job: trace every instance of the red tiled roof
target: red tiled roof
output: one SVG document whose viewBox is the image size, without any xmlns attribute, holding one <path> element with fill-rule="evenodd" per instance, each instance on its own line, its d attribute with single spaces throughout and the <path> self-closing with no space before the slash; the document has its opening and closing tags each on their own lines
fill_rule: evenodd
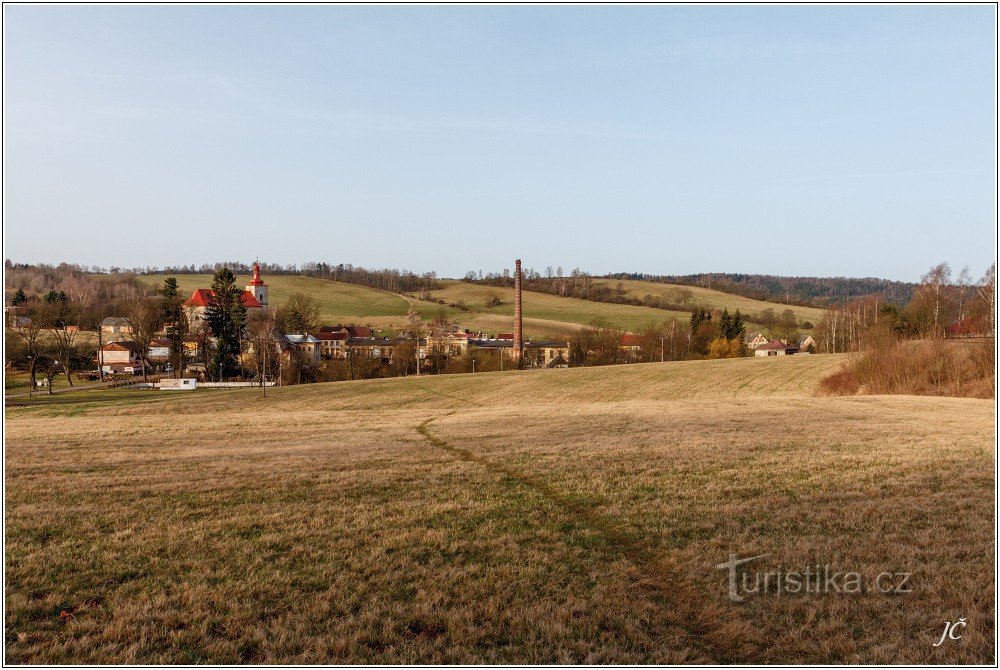
<svg viewBox="0 0 1000 670">
<path fill-rule="evenodd" d="M 797 346 L 783 343 L 779 340 L 775 339 L 762 346 L 758 347 L 758 350 L 793 350 L 798 348 Z"/>
<path fill-rule="evenodd" d="M 110 343 L 103 346 L 101 350 L 112 351 L 117 351 L 126 350 L 134 352 L 139 352 L 139 347 L 136 342 L 128 340 L 123 340 L 116 342 Z"/>
<path fill-rule="evenodd" d="M 346 340 L 348 337 L 348 333 L 344 331 L 338 332 L 329 332 L 320 330 L 322 331 L 312 334 L 317 339 L 323 341 L 327 341 Z"/>
<path fill-rule="evenodd" d="M 497 335 L 496 339 L 503 340 L 513 340 L 514 338 L 514 334 L 512 333 L 503 333 Z"/>
<path fill-rule="evenodd" d="M 350 334 L 354 337 L 365 338 L 370 338 L 374 336 L 372 329 L 366 326 L 348 326 L 347 329 Z"/>
<path fill-rule="evenodd" d="M 194 291 L 189 299 L 183 304 L 188 307 L 207 307 L 214 296 L 214 290 L 199 288 Z M 249 309 L 262 307 L 258 300 L 248 291 L 243 291 L 241 295 L 241 300 L 245 308 Z"/>
</svg>

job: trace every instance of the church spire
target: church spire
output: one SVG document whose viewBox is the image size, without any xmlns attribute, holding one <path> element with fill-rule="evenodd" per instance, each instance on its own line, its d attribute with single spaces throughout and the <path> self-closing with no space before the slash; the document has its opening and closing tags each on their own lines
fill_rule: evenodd
<svg viewBox="0 0 1000 670">
<path fill-rule="evenodd" d="M 250 285 L 255 286 L 261 286 L 265 284 L 261 278 L 259 263 L 255 260 L 253 267 L 253 275 L 251 280 Z"/>
</svg>

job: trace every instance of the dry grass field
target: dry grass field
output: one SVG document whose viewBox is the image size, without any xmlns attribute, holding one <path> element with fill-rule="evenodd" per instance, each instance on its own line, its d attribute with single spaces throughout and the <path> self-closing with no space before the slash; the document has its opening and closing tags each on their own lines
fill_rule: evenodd
<svg viewBox="0 0 1000 670">
<path fill-rule="evenodd" d="M 345 382 L 260 391 L 137 392 L 99 391 L 8 403 L 6 446 L 6 660 L 10 663 L 492 663 L 706 663 L 993 663 L 993 402 L 984 400 L 895 396 L 816 397 L 819 380 L 842 364 L 842 357 L 817 355 Z M 728 600 L 726 574 L 714 568 L 730 555 L 766 555 L 760 569 L 824 563 L 873 576 L 882 571 L 911 572 L 911 594 L 756 594 L 737 604 Z M 967 620 L 963 638 L 934 648 L 946 621 Z"/>
</svg>

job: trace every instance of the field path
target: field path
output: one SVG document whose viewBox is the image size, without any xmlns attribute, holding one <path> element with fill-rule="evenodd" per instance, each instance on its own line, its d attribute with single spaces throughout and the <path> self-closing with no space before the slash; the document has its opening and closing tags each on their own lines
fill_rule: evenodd
<svg viewBox="0 0 1000 670">
<path fill-rule="evenodd" d="M 633 584 L 660 605 L 664 621 L 685 632 L 685 638 L 677 641 L 679 649 L 689 645 L 706 656 L 710 663 L 752 663 L 761 658 L 764 640 L 746 635 L 748 628 L 735 609 L 719 607 L 718 599 L 709 601 L 694 589 L 681 568 L 611 518 L 598 512 L 592 503 L 562 493 L 542 479 L 485 458 L 468 449 L 457 446 L 431 432 L 430 425 L 437 419 L 433 416 L 415 427 L 428 443 L 453 455 L 465 462 L 475 464 L 502 476 L 515 485 L 532 489 L 574 519 L 598 533 L 624 558 L 634 565 L 642 578 Z"/>
</svg>

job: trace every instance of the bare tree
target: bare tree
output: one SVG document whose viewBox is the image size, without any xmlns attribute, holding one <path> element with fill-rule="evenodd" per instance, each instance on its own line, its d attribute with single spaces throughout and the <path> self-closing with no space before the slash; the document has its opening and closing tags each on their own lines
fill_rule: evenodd
<svg viewBox="0 0 1000 670">
<path fill-rule="evenodd" d="M 139 350 L 139 358 L 142 366 L 143 382 L 147 381 L 147 364 L 150 345 L 160 328 L 162 313 L 159 302 L 145 295 L 138 295 L 127 306 L 127 317 L 133 338 Z"/>
<path fill-rule="evenodd" d="M 18 308 L 13 319 L 12 328 L 9 333 L 22 345 L 24 354 L 28 362 L 29 382 L 29 395 L 33 395 L 37 385 L 36 375 L 39 363 L 43 353 L 43 342 L 41 336 L 44 329 L 43 315 L 37 302 L 33 301 Z"/>
</svg>

